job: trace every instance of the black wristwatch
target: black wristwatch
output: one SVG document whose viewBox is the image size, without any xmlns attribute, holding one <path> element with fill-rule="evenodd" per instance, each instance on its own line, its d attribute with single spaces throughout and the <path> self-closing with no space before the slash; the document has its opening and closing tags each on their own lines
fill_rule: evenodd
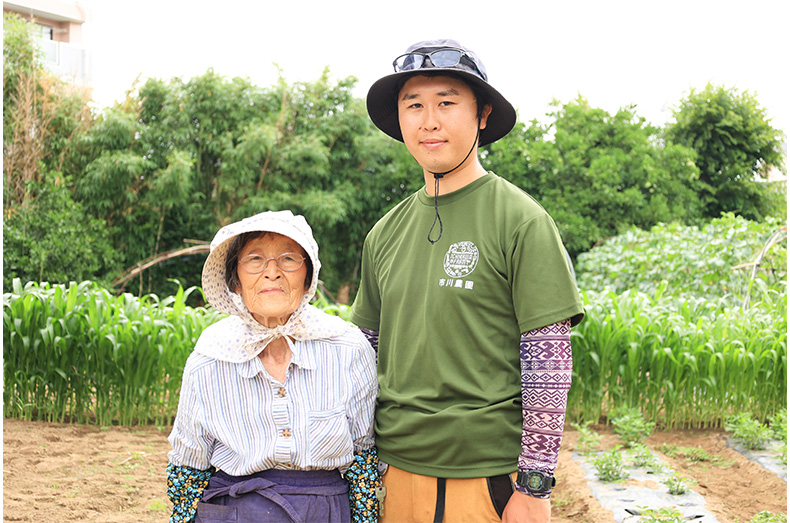
<svg viewBox="0 0 790 523">
<path fill-rule="evenodd" d="M 538 470 L 529 470 L 525 472 L 519 471 L 517 475 L 516 482 L 523 487 L 529 492 L 536 494 L 549 493 L 556 484 L 556 478 L 552 475 L 547 474 Z"/>
</svg>

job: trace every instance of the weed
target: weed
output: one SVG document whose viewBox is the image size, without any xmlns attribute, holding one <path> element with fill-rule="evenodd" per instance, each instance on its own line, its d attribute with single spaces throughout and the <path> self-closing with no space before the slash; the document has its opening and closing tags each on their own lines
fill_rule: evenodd
<svg viewBox="0 0 790 523">
<path fill-rule="evenodd" d="M 671 444 L 661 444 L 658 448 L 659 451 L 671 457 L 675 457 L 683 459 L 693 464 L 696 463 L 707 462 L 713 465 L 724 467 L 732 466 L 732 461 L 722 459 L 721 456 L 711 454 L 699 447 L 684 447 Z"/>
<path fill-rule="evenodd" d="M 566 497 L 562 497 L 552 496 L 552 501 L 551 503 L 553 508 L 560 509 L 571 504 L 576 500 L 576 496 L 570 494 Z"/>
<path fill-rule="evenodd" d="M 628 472 L 624 469 L 623 456 L 619 453 L 620 445 L 608 452 L 605 452 L 596 457 L 592 458 L 592 462 L 596 470 L 596 474 L 598 478 L 605 482 L 613 482 L 627 479 L 629 476 Z"/>
<path fill-rule="evenodd" d="M 159 499 L 154 500 L 146 506 L 146 509 L 150 511 L 162 511 L 169 512 L 169 508 L 167 504 L 164 503 Z"/>
</svg>

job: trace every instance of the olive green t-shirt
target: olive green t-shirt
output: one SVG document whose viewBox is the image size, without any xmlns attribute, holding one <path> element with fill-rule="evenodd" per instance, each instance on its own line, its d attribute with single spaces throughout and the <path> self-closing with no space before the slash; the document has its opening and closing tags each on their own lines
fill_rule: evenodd
<svg viewBox="0 0 790 523">
<path fill-rule="evenodd" d="M 582 319 L 583 309 L 565 251 L 553 220 L 535 200 L 518 188 L 491 172 L 464 188 L 438 198 L 443 230 L 439 241 L 433 245 L 426 239 L 435 217 L 434 200 L 421 188 L 385 215 L 371 230 L 363 247 L 362 278 L 350 319 L 360 327 L 379 331 L 378 372 L 380 388 L 376 416 L 376 443 L 382 460 L 404 470 L 428 476 L 456 478 L 489 476 L 515 472 L 521 447 L 522 414 L 519 343 L 521 333 L 571 318 L 574 325 Z M 438 222 L 431 237 L 438 236 Z"/>
</svg>

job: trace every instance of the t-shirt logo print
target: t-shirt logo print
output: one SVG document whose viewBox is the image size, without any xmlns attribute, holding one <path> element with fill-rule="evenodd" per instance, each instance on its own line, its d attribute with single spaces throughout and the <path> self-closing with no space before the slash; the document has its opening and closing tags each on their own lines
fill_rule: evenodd
<svg viewBox="0 0 790 523">
<path fill-rule="evenodd" d="M 479 257 L 479 251 L 472 241 L 464 241 L 452 244 L 449 248 L 444 258 L 444 269 L 447 275 L 454 278 L 459 278 L 464 277 L 472 273 L 475 269 L 478 263 Z"/>
</svg>

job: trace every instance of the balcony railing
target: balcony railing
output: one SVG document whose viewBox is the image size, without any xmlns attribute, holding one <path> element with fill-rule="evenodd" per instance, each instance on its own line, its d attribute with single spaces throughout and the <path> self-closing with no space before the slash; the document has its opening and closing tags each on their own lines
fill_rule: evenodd
<svg viewBox="0 0 790 523">
<path fill-rule="evenodd" d="M 90 75 L 89 53 L 81 46 L 73 44 L 44 39 L 42 39 L 41 44 L 46 66 L 51 72 L 77 84 L 85 84 Z"/>
</svg>

